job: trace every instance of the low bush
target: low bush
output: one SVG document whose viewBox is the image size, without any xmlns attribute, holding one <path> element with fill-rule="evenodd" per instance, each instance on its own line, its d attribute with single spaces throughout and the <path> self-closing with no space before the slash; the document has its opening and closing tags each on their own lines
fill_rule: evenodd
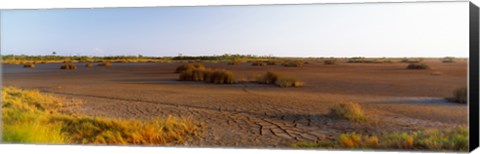
<svg viewBox="0 0 480 154">
<path fill-rule="evenodd" d="M 328 65 L 332 65 L 337 64 L 337 60 L 335 59 L 326 59 L 325 61 L 324 59 L 324 64 Z"/>
<path fill-rule="evenodd" d="M 269 84 L 275 84 L 280 77 L 281 76 L 273 72 L 268 71 L 265 75 L 258 77 L 256 81 L 258 82 L 256 83 Z"/>
<path fill-rule="evenodd" d="M 360 105 L 356 103 L 341 103 L 343 104 L 338 104 L 331 108 L 329 114 L 330 117 L 341 119 L 345 119 L 347 120 L 356 122 L 365 121 L 367 118 L 364 114 L 363 110 L 362 110 Z"/>
<path fill-rule="evenodd" d="M 226 64 L 231 65 L 238 65 L 244 63 L 244 61 L 240 59 L 234 59 L 230 61 Z"/>
<path fill-rule="evenodd" d="M 92 63 L 89 63 L 85 64 L 85 68 L 86 67 L 90 68 L 94 66 L 93 65 Z"/>
<path fill-rule="evenodd" d="M 111 62 L 101 62 L 96 65 L 98 66 L 104 67 L 108 67 L 112 66 L 112 63 Z"/>
<path fill-rule="evenodd" d="M 281 87 L 302 87 L 304 85 L 303 82 L 298 81 L 297 79 L 285 78 L 281 78 L 279 79 L 274 83 L 277 85 Z"/>
<path fill-rule="evenodd" d="M 195 64 L 189 63 L 188 64 L 184 64 L 180 66 L 177 67 L 175 72 L 178 73 L 180 73 L 187 70 L 192 69 L 205 69 L 205 66 L 203 64 L 199 64 L 193 63 Z"/>
<path fill-rule="evenodd" d="M 22 66 L 25 68 L 34 68 L 37 66 L 35 64 L 31 63 L 27 63 Z"/>
<path fill-rule="evenodd" d="M 76 68 L 76 65 L 72 63 L 68 63 L 66 64 L 61 66 L 60 69 L 73 70 L 77 69 Z"/>
<path fill-rule="evenodd" d="M 427 65 L 423 63 L 410 63 L 407 67 L 407 69 L 413 69 L 417 70 L 424 69 L 429 69 L 431 68 Z"/>
<path fill-rule="evenodd" d="M 257 83 L 266 84 L 274 84 L 280 87 L 302 87 L 304 84 L 300 81 L 296 79 L 283 77 L 276 73 L 268 71 L 265 75 L 258 77 L 257 77 L 256 81 Z"/>
<path fill-rule="evenodd" d="M 463 103 L 461 104 L 466 104 L 468 100 L 468 92 L 467 87 L 463 87 L 461 88 L 457 88 L 455 91 L 454 89 L 453 96 L 449 98 L 446 99 L 452 102 Z"/>
<path fill-rule="evenodd" d="M 231 71 L 220 69 L 199 68 L 190 68 L 180 73 L 179 78 L 180 81 L 204 81 L 209 83 L 222 84 L 232 84 L 237 83 L 233 73 Z"/>
<path fill-rule="evenodd" d="M 302 67 L 304 64 L 304 62 L 300 61 L 288 61 L 281 64 L 285 67 Z"/>
<path fill-rule="evenodd" d="M 252 66 L 265 66 L 268 64 L 266 62 L 262 61 L 253 61 L 252 64 Z"/>
</svg>

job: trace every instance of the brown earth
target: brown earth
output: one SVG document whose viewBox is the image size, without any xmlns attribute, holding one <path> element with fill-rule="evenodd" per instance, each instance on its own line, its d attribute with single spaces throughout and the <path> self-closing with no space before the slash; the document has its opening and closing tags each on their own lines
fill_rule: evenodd
<svg viewBox="0 0 480 154">
<path fill-rule="evenodd" d="M 453 89 L 467 85 L 467 65 L 465 61 L 453 63 L 442 63 L 438 60 L 431 60 L 426 63 L 431 66 L 431 70 L 406 70 L 406 63 L 376 64 L 353 64 L 341 63 L 337 65 L 325 65 L 319 62 L 312 62 L 302 67 L 262 66 L 264 67 L 252 66 L 247 63 L 232 66 L 224 63 L 206 63 L 206 67 L 225 68 L 232 71 L 240 78 L 250 78 L 264 73 L 268 70 L 296 78 L 304 82 L 306 86 L 299 88 L 281 88 L 270 85 L 247 83 L 231 85 L 220 85 L 197 82 L 177 81 L 178 74 L 173 72 L 180 63 L 116 63 L 111 67 L 99 67 L 87 68 L 79 62 L 77 70 L 59 70 L 61 64 L 39 64 L 33 69 L 25 68 L 21 65 L 3 64 L 3 85 L 32 89 L 38 89 L 43 92 L 69 98 L 81 100 L 83 105 L 71 109 L 76 113 L 97 116 L 117 118 L 135 118 L 146 119 L 170 115 L 182 117 L 191 116 L 203 124 L 204 134 L 200 140 L 189 143 L 188 146 L 257 147 L 287 147 L 300 141 L 319 141 L 337 138 L 339 134 L 352 131 L 370 134 L 395 131 L 412 131 L 433 128 L 444 128 L 467 124 L 467 106 L 448 102 L 443 98 L 451 96 Z M 335 103 L 355 102 L 360 104 L 370 119 L 366 122 L 358 123 L 335 119 L 325 116 Z"/>
</svg>

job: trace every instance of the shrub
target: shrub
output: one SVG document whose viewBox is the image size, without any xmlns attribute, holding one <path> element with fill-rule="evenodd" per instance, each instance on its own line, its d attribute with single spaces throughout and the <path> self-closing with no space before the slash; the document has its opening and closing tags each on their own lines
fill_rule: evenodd
<svg viewBox="0 0 480 154">
<path fill-rule="evenodd" d="M 204 81 L 209 83 L 222 84 L 233 84 L 238 82 L 235 79 L 234 75 L 231 71 L 219 69 L 199 68 L 191 68 L 184 71 L 180 72 L 179 79 L 181 81 Z"/>
<path fill-rule="evenodd" d="M 257 78 L 257 83 L 268 84 L 275 84 L 280 77 L 279 75 L 273 72 L 268 71 L 265 75 Z"/>
<path fill-rule="evenodd" d="M 252 66 L 266 66 L 266 63 L 263 61 L 253 61 L 252 64 Z"/>
<path fill-rule="evenodd" d="M 442 62 L 445 63 L 454 63 L 455 61 L 454 62 L 454 57 L 446 57 L 442 59 Z"/>
<path fill-rule="evenodd" d="M 302 87 L 304 84 L 301 82 L 295 79 L 287 78 L 282 78 L 278 79 L 275 83 L 277 85 L 281 87 Z"/>
<path fill-rule="evenodd" d="M 35 68 L 36 67 L 35 64 L 31 63 L 27 63 L 26 65 L 25 63 L 23 67 L 26 68 Z"/>
<path fill-rule="evenodd" d="M 268 65 L 277 65 L 279 62 L 280 61 L 274 60 L 269 60 L 265 63 Z"/>
<path fill-rule="evenodd" d="M 338 104 L 331 108 L 329 114 L 331 117 L 341 119 L 345 119 L 351 121 L 359 122 L 360 121 L 364 121 L 367 119 L 362 110 L 360 105 L 355 103 L 341 103 L 343 104 Z"/>
<path fill-rule="evenodd" d="M 228 65 L 238 65 L 244 63 L 244 61 L 239 59 L 234 59 L 230 61 L 229 60 Z"/>
<path fill-rule="evenodd" d="M 337 60 L 335 59 L 326 59 L 328 60 L 324 60 L 324 64 L 329 65 L 333 65 L 337 63 Z"/>
<path fill-rule="evenodd" d="M 75 70 L 76 69 L 76 65 L 72 63 L 68 63 L 66 64 L 61 66 L 60 69 Z"/>
<path fill-rule="evenodd" d="M 112 66 L 112 63 L 110 62 L 101 62 L 97 64 L 97 66 L 108 67 Z"/>
<path fill-rule="evenodd" d="M 464 104 L 466 104 L 468 100 L 468 92 L 467 87 L 462 87 L 464 88 L 457 88 L 455 91 L 454 89 L 453 96 L 449 98 L 446 99 L 452 102 L 456 102 Z"/>
<path fill-rule="evenodd" d="M 180 66 L 177 67 L 175 72 L 177 73 L 181 73 L 181 72 L 191 69 L 196 69 L 194 68 L 201 69 L 205 69 L 205 66 L 201 64 L 193 64 L 187 63 L 189 64 L 184 64 Z"/>
<path fill-rule="evenodd" d="M 418 69 L 416 70 L 421 69 L 429 69 L 431 68 L 427 65 L 423 63 L 410 63 L 407 67 L 407 69 Z"/>
<path fill-rule="evenodd" d="M 86 67 L 90 68 L 94 66 L 93 65 L 92 63 L 89 63 L 85 64 L 85 68 Z"/>
<path fill-rule="evenodd" d="M 301 67 L 305 64 L 301 61 L 288 61 L 281 64 L 285 67 Z"/>
</svg>

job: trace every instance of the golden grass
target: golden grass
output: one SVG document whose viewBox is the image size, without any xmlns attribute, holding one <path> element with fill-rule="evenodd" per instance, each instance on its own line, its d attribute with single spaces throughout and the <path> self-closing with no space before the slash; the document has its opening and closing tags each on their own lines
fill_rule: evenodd
<svg viewBox="0 0 480 154">
<path fill-rule="evenodd" d="M 193 69 L 205 69 L 205 66 L 202 64 L 195 64 L 187 63 L 189 64 L 184 64 L 180 66 L 177 67 L 175 72 L 177 73 L 181 73 L 181 72 Z"/>
<path fill-rule="evenodd" d="M 213 69 L 202 67 L 197 68 L 197 67 L 192 66 L 188 66 L 187 70 L 184 70 L 180 72 L 179 76 L 179 80 L 182 81 L 204 81 L 209 83 L 222 84 L 231 84 L 238 83 L 233 73 L 233 72 L 227 70 L 221 69 Z"/>
<path fill-rule="evenodd" d="M 130 144 L 153 145 L 162 145 L 183 144 L 189 140 L 198 137 L 200 131 L 198 125 L 194 124 L 192 118 L 179 118 L 169 117 L 165 119 L 155 119 L 144 121 L 132 119 L 128 120 L 82 117 L 75 117 L 58 112 L 57 109 L 61 108 L 63 100 L 49 95 L 43 94 L 35 90 L 22 90 L 11 87 L 3 87 L 2 92 L 3 128 L 2 141 L 9 143 L 65 143 L 70 144 L 74 143 L 89 144 Z"/>
<path fill-rule="evenodd" d="M 343 103 L 341 104 L 337 104 L 333 107 L 330 109 L 329 116 L 334 117 L 332 118 L 345 119 L 351 121 L 358 122 L 367 120 L 367 118 L 364 113 L 359 104 L 355 103 Z"/>
<path fill-rule="evenodd" d="M 383 133 L 376 135 L 363 135 L 355 132 L 342 134 L 338 136 L 336 140 L 332 141 L 325 141 L 317 143 L 303 142 L 297 143 L 291 146 L 299 148 L 347 148 L 370 149 L 395 149 L 418 150 L 450 151 L 468 151 L 468 128 L 461 126 L 442 130 L 434 129 L 424 130 L 410 133 L 402 132 Z"/>
<path fill-rule="evenodd" d="M 66 64 L 61 66 L 60 69 L 73 70 L 77 69 L 76 68 L 76 65 L 72 63 L 68 63 Z"/>
<path fill-rule="evenodd" d="M 304 83 L 296 79 L 292 78 L 284 77 L 276 73 L 268 71 L 265 75 L 257 77 L 256 79 L 256 83 L 267 84 L 274 84 L 280 87 L 300 87 L 304 86 Z"/>
</svg>

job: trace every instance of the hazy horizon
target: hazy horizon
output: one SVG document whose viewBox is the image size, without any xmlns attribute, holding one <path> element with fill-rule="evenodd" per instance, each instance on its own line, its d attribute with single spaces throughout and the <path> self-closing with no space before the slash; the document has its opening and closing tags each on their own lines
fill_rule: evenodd
<svg viewBox="0 0 480 154">
<path fill-rule="evenodd" d="M 170 57 L 179 55 L 190 56 L 234 54 L 282 57 L 387 57 L 391 58 L 414 57 L 424 57 L 439 58 L 448 56 L 464 58 L 468 56 L 469 25 L 468 20 L 468 2 L 433 2 L 429 3 L 387 3 L 351 4 L 284 5 L 238 6 L 181 7 L 131 8 L 79 9 L 35 10 L 1 10 L 1 49 L 2 55 L 16 54 L 35 55 L 50 55 L 53 51 L 62 56 L 97 56 L 138 55 L 158 57 Z"/>
</svg>

